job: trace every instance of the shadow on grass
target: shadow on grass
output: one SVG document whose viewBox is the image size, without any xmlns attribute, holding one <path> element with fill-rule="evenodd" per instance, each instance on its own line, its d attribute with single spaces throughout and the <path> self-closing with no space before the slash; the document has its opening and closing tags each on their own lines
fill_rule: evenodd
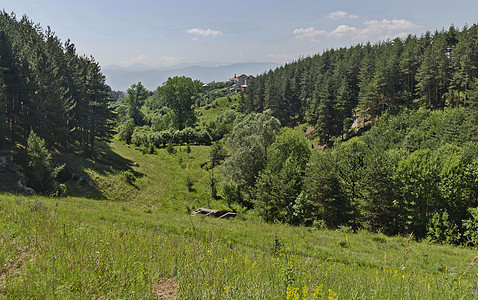
<svg viewBox="0 0 478 300">
<path fill-rule="evenodd" d="M 64 172 L 59 175 L 59 181 L 64 183 L 67 187 L 69 196 L 78 197 L 83 197 L 98 200 L 105 200 L 106 196 L 102 193 L 98 182 L 85 170 L 92 170 L 102 176 L 114 175 L 119 173 L 123 173 L 127 172 L 132 174 L 136 178 L 144 177 L 144 174 L 133 170 L 134 162 L 121 156 L 113 151 L 107 143 L 97 140 L 94 154 L 78 151 L 72 153 L 56 155 L 54 159 L 58 164 L 65 164 Z M 140 189 L 133 183 L 127 183 L 138 190 Z"/>
</svg>

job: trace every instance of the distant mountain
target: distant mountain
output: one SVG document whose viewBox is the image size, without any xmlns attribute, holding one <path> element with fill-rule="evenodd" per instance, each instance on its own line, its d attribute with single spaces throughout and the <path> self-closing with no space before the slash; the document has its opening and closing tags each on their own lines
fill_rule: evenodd
<svg viewBox="0 0 478 300">
<path fill-rule="evenodd" d="M 120 90 L 125 91 L 134 83 L 141 81 L 144 86 L 150 90 L 154 90 L 170 77 L 179 76 L 186 76 L 206 83 L 214 81 L 222 81 L 227 80 L 237 74 L 258 75 L 276 68 L 281 64 L 267 62 L 261 63 L 254 62 L 248 63 L 238 63 L 227 65 L 214 66 L 213 62 L 207 62 L 206 65 L 190 65 L 186 64 L 178 65 L 163 69 L 146 69 L 146 66 L 137 64 L 127 68 L 119 66 L 109 66 L 102 69 L 103 74 L 105 74 L 107 83 L 114 90 Z"/>
</svg>

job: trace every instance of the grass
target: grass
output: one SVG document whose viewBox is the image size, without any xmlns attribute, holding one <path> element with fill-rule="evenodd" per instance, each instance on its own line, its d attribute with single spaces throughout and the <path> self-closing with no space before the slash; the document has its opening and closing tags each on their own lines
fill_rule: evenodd
<svg viewBox="0 0 478 300">
<path fill-rule="evenodd" d="M 209 160 L 209 146 L 191 146 L 191 152 L 188 157 L 185 146 L 175 146 L 175 154 L 169 154 L 165 148 L 156 150 L 156 154 L 143 154 L 131 145 L 127 145 L 117 140 L 113 140 L 109 145 L 103 143 L 99 144 L 101 150 L 99 157 L 93 159 L 79 158 L 73 155 L 64 156 L 60 159 L 74 170 L 84 170 L 82 174 L 76 175 L 86 178 L 85 183 L 79 185 L 76 180 L 70 180 L 66 183 L 70 195 L 77 196 L 85 195 L 89 198 L 100 200 L 105 200 L 125 202 L 133 202 L 151 209 L 186 212 L 187 208 L 208 207 L 219 209 L 226 209 L 224 203 L 211 198 L 209 187 L 209 172 L 201 167 Z M 194 186 L 192 190 L 188 191 L 188 182 L 189 178 L 194 178 Z M 128 179 L 132 175 L 134 179 Z"/>
<path fill-rule="evenodd" d="M 171 291 L 183 299 L 245 299 L 313 299 L 314 292 L 318 299 L 400 299 L 408 298 L 429 299 L 472 298 L 476 297 L 476 269 L 468 267 L 477 253 L 470 249 L 432 245 L 411 241 L 407 248 L 407 237 L 392 238 L 364 232 L 354 234 L 339 230 L 331 231 L 239 220 L 220 220 L 200 217 L 196 219 L 185 214 L 160 211 L 147 212 L 141 205 L 133 202 L 90 200 L 82 198 L 24 198 L 2 195 L 0 199 L 0 228 L 2 232 L 0 262 L 3 267 L 0 278 L 0 295 L 7 299 L 28 298 L 155 298 L 162 283 L 173 280 L 177 283 L 177 290 Z"/>
<path fill-rule="evenodd" d="M 208 206 L 224 210 L 224 204 L 210 198 L 208 188 L 208 172 L 200 167 L 208 158 L 208 147 L 193 146 L 189 159 L 184 147 L 176 147 L 176 154 L 168 154 L 165 149 L 158 150 L 157 154 L 144 154 L 118 141 L 100 145 L 100 156 L 93 158 L 61 157 L 72 170 L 85 169 L 78 175 L 87 179 L 82 183 L 72 180 L 67 181 L 70 198 L 26 197 L 0 193 L 0 299 L 58 298 L 62 299 L 109 298 L 117 299 L 134 298 L 148 299 L 174 297 L 188 299 L 448 299 L 475 299 L 478 292 L 478 274 L 474 264 L 476 249 L 415 242 L 407 237 L 392 237 L 364 232 L 352 233 L 346 227 L 335 231 L 262 223 L 252 213 L 242 214 L 235 221 L 189 216 L 185 208 Z M 195 184 L 189 192 L 187 184 L 189 177 Z"/>
<path fill-rule="evenodd" d="M 227 96 L 218 98 L 214 101 L 215 105 L 210 105 L 204 106 L 198 109 L 199 118 L 199 122 L 200 126 L 206 125 L 210 122 L 215 120 L 217 116 L 233 108 L 237 109 L 238 105 L 239 98 L 239 94 L 234 94 Z M 231 99 L 231 102 L 228 101 L 228 97 Z"/>
</svg>

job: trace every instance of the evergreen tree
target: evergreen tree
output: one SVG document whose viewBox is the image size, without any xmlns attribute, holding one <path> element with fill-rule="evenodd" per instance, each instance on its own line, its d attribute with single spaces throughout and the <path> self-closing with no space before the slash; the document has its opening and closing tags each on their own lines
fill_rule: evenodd
<svg viewBox="0 0 478 300">
<path fill-rule="evenodd" d="M 55 179 L 58 173 L 63 167 L 63 166 L 55 168 L 51 164 L 51 155 L 46 148 L 45 141 L 41 138 L 31 131 L 28 138 L 27 147 L 28 160 L 27 165 L 27 171 L 28 183 L 35 191 L 43 193 L 52 193 L 55 187 Z"/>
</svg>

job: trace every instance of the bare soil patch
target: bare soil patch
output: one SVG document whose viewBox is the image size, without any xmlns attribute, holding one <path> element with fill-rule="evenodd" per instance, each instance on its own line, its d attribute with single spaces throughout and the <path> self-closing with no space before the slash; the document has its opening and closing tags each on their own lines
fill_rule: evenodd
<svg viewBox="0 0 478 300">
<path fill-rule="evenodd" d="M 179 286 L 175 278 L 169 278 L 171 279 L 157 281 L 153 281 L 153 292 L 155 299 L 164 299 L 173 300 L 178 299 L 178 296 Z"/>
</svg>

